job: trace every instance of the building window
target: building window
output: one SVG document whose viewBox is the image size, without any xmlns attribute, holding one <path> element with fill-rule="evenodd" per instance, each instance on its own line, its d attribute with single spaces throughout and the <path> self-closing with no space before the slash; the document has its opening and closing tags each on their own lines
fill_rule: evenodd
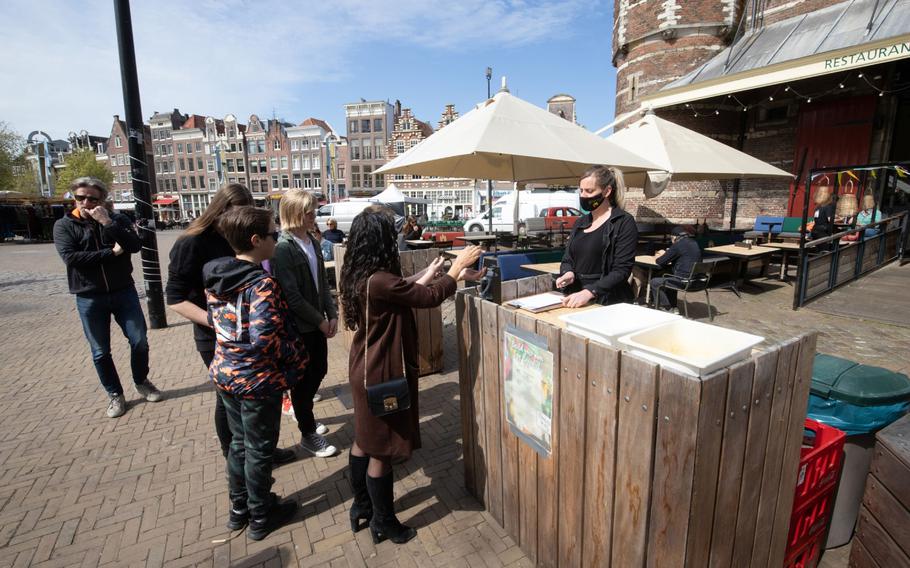
<svg viewBox="0 0 910 568">
<path fill-rule="evenodd" d="M 118 135 L 116 135 L 114 140 L 115 144 L 114 144 L 116 148 L 121 148 L 122 146 L 122 140 L 120 136 Z"/>
<path fill-rule="evenodd" d="M 310 159 L 308 155 L 304 155 L 302 158 L 302 169 L 305 170 L 309 170 L 310 168 Z"/>
<path fill-rule="evenodd" d="M 383 159 L 384 152 L 383 147 L 383 141 L 377 138 L 374 142 L 374 149 L 375 147 L 374 156 L 375 159 Z"/>
<path fill-rule="evenodd" d="M 266 159 L 259 160 L 259 166 L 260 168 L 259 173 L 263 174 L 267 173 L 266 161 Z"/>
<path fill-rule="evenodd" d="M 302 187 L 301 182 L 301 175 L 297 173 L 294 173 L 292 179 L 293 187 L 296 188 L 300 188 Z"/>
<path fill-rule="evenodd" d="M 237 172 L 241 173 L 245 172 L 245 164 L 243 159 L 239 157 L 236 161 L 236 164 Z"/>
<path fill-rule="evenodd" d="M 273 149 L 277 151 L 280 150 L 281 150 L 281 143 L 280 139 L 275 138 L 277 139 L 274 140 Z"/>
<path fill-rule="evenodd" d="M 282 174 L 281 177 L 281 187 L 285 189 L 289 188 L 289 178 L 287 174 Z"/>
<path fill-rule="evenodd" d="M 185 176 L 181 176 L 181 186 L 183 190 L 187 189 L 187 179 Z"/>
<path fill-rule="evenodd" d="M 232 159 L 227 159 L 226 162 L 226 168 L 227 172 L 232 173 L 234 173 L 235 170 L 234 165 L 234 160 Z"/>
<path fill-rule="evenodd" d="M 351 141 L 350 151 L 352 160 L 359 160 L 361 156 L 360 147 L 360 140 L 355 140 Z"/>
<path fill-rule="evenodd" d="M 257 143 L 258 153 L 264 153 L 265 151 L 265 140 L 259 140 Z"/>
<path fill-rule="evenodd" d="M 272 175 L 271 177 L 271 181 L 272 189 L 276 189 L 275 190 L 279 189 L 279 179 L 277 175 Z"/>
<path fill-rule="evenodd" d="M 360 170 L 359 166 L 352 166 L 351 171 L 352 187 L 361 187 L 361 183 Z"/>
<path fill-rule="evenodd" d="M 405 151 L 405 144 L 403 140 L 397 140 L 395 143 L 396 153 L 398 155 L 402 155 Z"/>
<path fill-rule="evenodd" d="M 637 100 L 638 92 L 638 75 L 632 75 L 628 77 L 628 85 L 627 102 L 632 103 Z"/>
<path fill-rule="evenodd" d="M 354 133 L 358 132 L 358 124 L 357 120 L 352 120 L 350 121 L 349 122 L 349 133 Z"/>
<path fill-rule="evenodd" d="M 373 120 L 373 131 L 376 132 L 382 132 L 383 130 L 383 119 L 381 118 L 377 118 Z"/>
<path fill-rule="evenodd" d="M 196 180 L 195 176 L 191 176 L 189 177 L 190 187 L 192 189 L 196 189 Z"/>
<path fill-rule="evenodd" d="M 195 151 L 197 152 L 201 152 L 202 148 L 202 146 L 201 142 L 197 141 L 196 143 L 195 141 Z"/>
<path fill-rule="evenodd" d="M 177 146 L 177 152 L 180 153 L 184 153 L 184 147 L 183 143 L 178 143 Z"/>
<path fill-rule="evenodd" d="M 313 175 L 312 182 L 314 190 L 315 189 L 320 189 L 321 187 L 321 177 L 318 175 Z"/>
<path fill-rule="evenodd" d="M 208 172 L 214 172 L 215 168 L 214 159 L 208 159 L 206 168 Z"/>
<path fill-rule="evenodd" d="M 375 187 L 380 188 L 384 187 L 384 174 L 375 174 L 374 177 Z"/>
<path fill-rule="evenodd" d="M 363 187 L 367 188 L 371 188 L 373 185 L 372 170 L 372 166 L 363 166 Z"/>
<path fill-rule="evenodd" d="M 187 159 L 187 162 L 188 170 L 192 172 L 195 171 L 194 165 L 194 161 L 192 157 L 191 157 Z"/>
<path fill-rule="evenodd" d="M 204 189 L 205 187 L 205 177 L 203 176 L 198 176 L 198 185 L 200 189 Z"/>
<path fill-rule="evenodd" d="M 293 157 L 292 164 L 292 168 L 295 172 L 300 170 L 300 156 L 296 155 L 294 156 Z"/>
<path fill-rule="evenodd" d="M 318 154 L 317 154 L 312 157 L 312 169 L 319 169 L 320 167 L 320 158 Z"/>
<path fill-rule="evenodd" d="M 365 133 L 369 133 L 371 130 L 370 125 L 371 127 L 370 119 L 362 119 L 361 122 L 361 132 Z"/>
<path fill-rule="evenodd" d="M 212 177 L 213 178 L 208 178 L 208 187 L 210 191 L 216 191 L 218 187 L 217 184 L 217 179 Z"/>
<path fill-rule="evenodd" d="M 200 171 L 202 171 L 204 167 L 202 158 L 197 157 L 196 160 L 196 169 Z"/>
<path fill-rule="evenodd" d="M 285 170 L 289 169 L 288 168 L 288 158 L 285 156 L 281 156 L 280 159 L 280 169 Z"/>
<path fill-rule="evenodd" d="M 318 150 L 321 146 L 320 140 L 318 138 L 314 138 L 311 144 L 311 148 L 315 150 Z"/>
<path fill-rule="evenodd" d="M 372 159 L 372 147 L 369 140 L 364 140 L 365 144 L 363 146 L 363 158 L 367 160 Z"/>
<path fill-rule="evenodd" d="M 180 171 L 184 171 L 185 169 L 185 163 L 183 158 L 179 158 L 178 160 L 179 168 Z"/>
<path fill-rule="evenodd" d="M 271 170 L 277 170 L 278 168 L 278 162 L 277 158 L 274 158 L 274 157 L 269 159 L 269 166 Z"/>
</svg>

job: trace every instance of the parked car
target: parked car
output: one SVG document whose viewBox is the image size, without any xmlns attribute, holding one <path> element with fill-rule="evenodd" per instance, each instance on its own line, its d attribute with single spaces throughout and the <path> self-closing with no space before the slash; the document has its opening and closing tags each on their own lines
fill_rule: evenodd
<svg viewBox="0 0 910 568">
<path fill-rule="evenodd" d="M 327 222 L 329 218 L 334 218 L 338 226 L 337 228 L 345 233 L 349 232 L 354 218 L 367 207 L 374 203 L 368 200 L 345 201 L 323 205 L 317 211 L 316 221 L 320 231 L 327 231 Z"/>
<path fill-rule="evenodd" d="M 584 214 L 578 209 L 571 207 L 560 207 L 551 207 L 545 208 L 541 211 L 540 216 L 545 219 L 545 228 L 549 231 L 570 231 L 579 217 Z"/>
<path fill-rule="evenodd" d="M 579 205 L 579 196 L 577 191 L 572 191 L 541 189 L 521 191 L 519 196 L 518 221 L 524 221 L 531 218 L 538 218 L 542 209 L 553 208 L 568 208 L 577 209 Z M 512 231 L 515 211 L 515 193 L 513 192 L 495 201 L 492 208 L 494 231 Z M 486 230 L 489 224 L 489 211 L 481 215 L 467 221 L 463 225 L 466 232 L 480 232 Z"/>
</svg>

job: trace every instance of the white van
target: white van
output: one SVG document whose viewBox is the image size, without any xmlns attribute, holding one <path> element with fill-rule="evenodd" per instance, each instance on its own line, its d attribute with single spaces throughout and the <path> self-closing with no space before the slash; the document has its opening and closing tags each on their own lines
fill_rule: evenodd
<svg viewBox="0 0 910 568">
<path fill-rule="evenodd" d="M 536 189 L 519 191 L 519 221 L 538 216 L 543 209 L 553 207 L 563 207 L 580 208 L 578 190 L 567 191 L 563 190 Z M 493 202 L 493 231 L 513 231 L 514 200 L 517 193 L 513 192 Z M 486 231 L 489 226 L 489 211 L 465 222 L 464 227 L 465 232 L 472 233 Z"/>
<path fill-rule="evenodd" d="M 346 201 L 328 204 L 321 206 L 317 211 L 316 222 L 320 230 L 324 232 L 328 229 L 327 222 L 329 218 L 334 218 L 337 222 L 338 226 L 337 228 L 347 234 L 350 230 L 353 219 L 367 207 L 374 203 L 369 200 L 365 199 L 354 201 Z"/>
</svg>

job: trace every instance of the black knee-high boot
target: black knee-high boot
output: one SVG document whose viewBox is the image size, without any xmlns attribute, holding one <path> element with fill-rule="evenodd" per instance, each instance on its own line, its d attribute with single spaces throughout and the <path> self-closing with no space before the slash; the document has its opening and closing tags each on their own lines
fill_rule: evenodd
<svg viewBox="0 0 910 568">
<path fill-rule="evenodd" d="M 349 480 L 353 494 L 353 503 L 350 510 L 350 516 L 352 532 L 356 533 L 363 528 L 360 523 L 361 519 L 369 523 L 373 515 L 373 510 L 369 492 L 367 488 L 367 471 L 370 458 L 367 456 L 356 456 L 352 453 L 349 453 Z"/>
<path fill-rule="evenodd" d="M 367 485 L 373 508 L 373 516 L 370 522 L 371 535 L 375 544 L 387 539 L 397 544 L 403 544 L 414 538 L 417 533 L 415 529 L 404 525 L 399 522 L 394 513 L 393 480 L 393 475 L 391 471 L 385 476 L 378 478 L 367 476 Z"/>
</svg>

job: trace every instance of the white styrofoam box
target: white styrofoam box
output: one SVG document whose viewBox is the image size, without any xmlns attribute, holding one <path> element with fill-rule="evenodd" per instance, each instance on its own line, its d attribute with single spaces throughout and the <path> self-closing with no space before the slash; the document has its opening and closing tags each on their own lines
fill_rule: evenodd
<svg viewBox="0 0 910 568">
<path fill-rule="evenodd" d="M 621 303 L 560 316 L 561 320 L 565 321 L 568 330 L 588 338 L 619 349 L 623 347 L 618 342 L 618 337 L 637 331 L 665 323 L 681 319 L 681 316 L 631 304 Z"/>
<path fill-rule="evenodd" d="M 682 319 L 632 333 L 619 338 L 619 342 L 627 349 L 638 355 L 667 367 L 695 376 L 703 376 L 749 356 L 753 347 L 765 340 L 763 337 L 686 319 Z"/>
</svg>

